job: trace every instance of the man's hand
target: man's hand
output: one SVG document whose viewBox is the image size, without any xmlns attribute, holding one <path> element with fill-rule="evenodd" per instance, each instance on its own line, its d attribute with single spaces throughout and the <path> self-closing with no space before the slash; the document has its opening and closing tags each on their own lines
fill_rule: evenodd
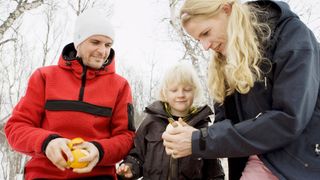
<svg viewBox="0 0 320 180">
<path fill-rule="evenodd" d="M 83 149 L 87 151 L 88 151 L 89 154 L 87 156 L 83 157 L 78 160 L 80 162 L 89 162 L 88 166 L 83 168 L 75 168 L 74 167 L 73 172 L 80 173 L 86 173 L 91 172 L 94 167 L 95 167 L 99 160 L 99 152 L 96 146 L 93 144 L 89 142 L 84 142 L 78 145 L 73 146 L 74 149 Z"/>
<path fill-rule="evenodd" d="M 52 140 L 51 140 L 47 146 L 45 153 L 48 159 L 58 168 L 63 171 L 66 169 L 64 168 L 68 168 L 67 164 L 67 160 L 64 158 L 64 154 L 69 161 L 73 161 L 73 157 L 71 152 L 67 145 L 70 141 L 69 139 L 63 138 L 57 138 Z"/>
</svg>

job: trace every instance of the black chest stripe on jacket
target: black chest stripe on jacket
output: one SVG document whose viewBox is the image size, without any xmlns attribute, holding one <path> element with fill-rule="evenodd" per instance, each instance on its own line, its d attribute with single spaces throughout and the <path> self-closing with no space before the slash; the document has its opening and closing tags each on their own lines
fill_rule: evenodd
<svg viewBox="0 0 320 180">
<path fill-rule="evenodd" d="M 83 112 L 95 115 L 107 117 L 111 117 L 112 113 L 112 108 L 107 107 L 99 106 L 81 101 L 67 100 L 47 100 L 45 105 L 45 109 L 52 111 L 76 111 Z"/>
</svg>

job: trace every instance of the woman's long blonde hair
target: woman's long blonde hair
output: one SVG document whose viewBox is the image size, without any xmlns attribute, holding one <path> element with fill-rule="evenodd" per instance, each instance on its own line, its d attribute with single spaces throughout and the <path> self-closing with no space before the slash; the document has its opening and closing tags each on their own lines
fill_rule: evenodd
<svg viewBox="0 0 320 180">
<path fill-rule="evenodd" d="M 215 16 L 221 9 L 224 4 L 229 4 L 232 6 L 232 10 L 229 19 L 227 30 L 227 35 L 226 56 L 221 55 L 223 54 L 213 52 L 212 59 L 209 66 L 208 79 L 208 86 L 212 97 L 214 98 L 215 102 L 223 103 L 226 96 L 233 94 L 236 91 L 243 94 L 247 93 L 253 86 L 255 81 L 259 79 L 261 75 L 259 64 L 263 60 L 262 49 L 262 41 L 268 39 L 270 35 L 270 28 L 266 23 L 258 22 L 258 16 L 263 12 L 257 8 L 246 4 L 241 4 L 236 0 L 186 0 L 180 12 L 183 27 L 188 23 L 188 21 L 196 17 L 207 18 Z"/>
</svg>

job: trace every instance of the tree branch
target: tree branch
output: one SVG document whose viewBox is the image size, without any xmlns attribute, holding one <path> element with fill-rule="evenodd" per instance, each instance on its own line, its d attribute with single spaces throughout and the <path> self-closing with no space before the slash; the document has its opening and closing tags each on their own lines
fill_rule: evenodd
<svg viewBox="0 0 320 180">
<path fill-rule="evenodd" d="M 4 34 L 13 24 L 16 19 L 17 19 L 26 11 L 37 8 L 38 6 L 42 5 L 44 0 L 36 0 L 29 3 L 26 1 L 19 1 L 17 6 L 15 10 L 9 14 L 9 17 L 4 21 L 2 25 L 0 25 L 0 40 L 2 39 Z"/>
<path fill-rule="evenodd" d="M 3 40 L 5 41 L 0 42 L 0 46 L 1 46 L 6 43 L 10 41 L 16 41 L 18 39 L 14 38 L 10 38 L 12 39 Z"/>
</svg>

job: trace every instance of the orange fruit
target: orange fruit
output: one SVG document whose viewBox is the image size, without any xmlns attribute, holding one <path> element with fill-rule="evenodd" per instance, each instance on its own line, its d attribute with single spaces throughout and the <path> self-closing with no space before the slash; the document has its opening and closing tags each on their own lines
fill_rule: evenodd
<svg viewBox="0 0 320 180">
<path fill-rule="evenodd" d="M 82 168 L 87 167 L 89 162 L 79 162 L 78 160 L 83 157 L 87 156 L 89 154 L 86 150 L 82 149 L 76 149 L 71 151 L 74 159 L 72 162 L 68 161 L 67 160 L 67 165 L 72 168 Z"/>
<path fill-rule="evenodd" d="M 76 145 L 80 144 L 84 142 L 85 142 L 82 138 L 78 137 L 73 139 L 67 144 L 67 145 L 71 151 L 72 154 L 74 159 L 72 162 L 68 161 L 67 160 L 67 165 L 72 168 L 83 168 L 87 166 L 89 162 L 78 162 L 79 159 L 88 155 L 89 154 L 88 151 L 87 151 L 83 149 L 74 149 L 73 146 Z"/>
</svg>

